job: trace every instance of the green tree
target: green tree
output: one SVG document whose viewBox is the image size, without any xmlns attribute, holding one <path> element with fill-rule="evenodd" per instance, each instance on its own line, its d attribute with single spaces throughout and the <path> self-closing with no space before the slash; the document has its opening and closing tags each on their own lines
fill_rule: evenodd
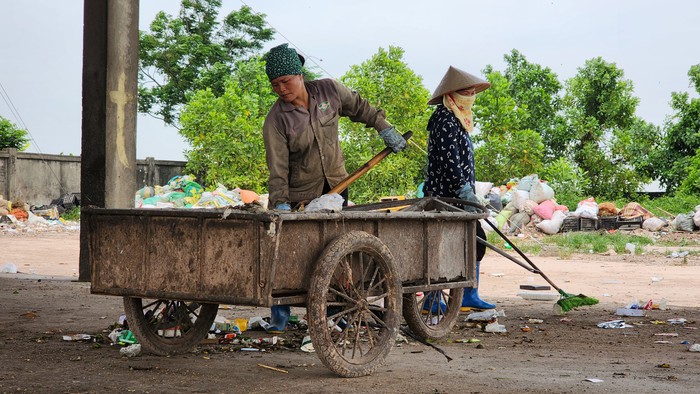
<svg viewBox="0 0 700 394">
<path fill-rule="evenodd" d="M 528 117 L 527 107 L 520 107 L 511 95 L 511 83 L 498 71 L 494 71 L 491 66 L 486 66 L 485 73 L 492 87 L 477 95 L 474 107 L 475 124 L 478 132 L 473 135 L 475 146 L 475 162 L 477 179 L 499 183 L 514 177 L 521 177 L 541 170 L 544 147 L 540 135 L 531 129 L 523 129 L 521 126 Z"/>
<path fill-rule="evenodd" d="M 675 113 L 667 119 L 665 126 L 665 136 L 655 163 L 660 181 L 669 191 L 674 191 L 687 179 L 690 172 L 697 173 L 698 169 L 695 157 L 700 146 L 700 99 L 690 97 L 687 92 L 672 92 L 671 107 Z M 696 91 L 700 94 L 700 63 L 689 68 L 688 76 Z"/>
<path fill-rule="evenodd" d="M 179 133 L 187 139 L 191 147 L 186 153 L 188 171 L 198 175 L 199 179 L 211 189 L 220 183 L 229 188 L 239 187 L 263 193 L 267 188 L 268 171 L 266 166 L 264 145 L 261 130 L 267 112 L 276 99 L 270 88 L 270 85 L 264 70 L 264 62 L 258 57 L 254 57 L 247 61 L 237 63 L 234 74 L 225 79 L 223 95 L 217 96 L 209 89 L 196 92 L 183 110 L 181 118 L 182 127 Z"/>
<path fill-rule="evenodd" d="M 515 49 L 505 56 L 506 68 L 504 74 L 505 78 L 510 82 L 508 91 L 518 107 L 526 110 L 526 116 L 521 116 L 519 128 L 532 130 L 540 134 L 545 149 L 544 154 L 547 161 L 563 155 L 566 150 L 562 135 L 565 130 L 560 114 L 561 106 L 561 100 L 559 96 L 562 86 L 556 74 L 548 67 L 528 62 L 524 55 Z"/>
<path fill-rule="evenodd" d="M 28 134 L 26 130 L 20 129 L 8 120 L 0 116 L 0 149 L 11 148 L 17 149 L 19 151 L 27 150 L 29 143 Z"/>
<path fill-rule="evenodd" d="M 624 79 L 624 72 L 613 63 L 608 63 L 599 57 L 586 61 L 584 66 L 578 69 L 578 74 L 566 82 L 566 93 L 563 100 L 567 122 L 567 134 L 569 138 L 565 143 L 571 147 L 569 153 L 580 169 L 589 175 L 591 182 L 590 187 L 586 194 L 609 199 L 614 199 L 621 196 L 633 197 L 641 185 L 648 180 L 633 167 L 632 149 L 627 145 L 637 143 L 629 137 L 634 134 L 630 131 L 637 120 L 634 114 L 639 100 L 633 96 L 633 85 L 631 81 Z"/>
<path fill-rule="evenodd" d="M 398 47 L 390 46 L 388 50 L 380 48 L 374 56 L 360 65 L 353 65 L 340 80 L 345 85 L 357 91 L 372 104 L 386 111 L 388 120 L 394 125 L 399 132 L 413 131 L 413 136 L 405 150 L 397 154 L 392 154 L 357 181 L 350 188 L 350 199 L 355 202 L 364 202 L 377 201 L 379 197 L 391 195 L 405 195 L 415 191 L 418 184 L 424 180 L 424 171 L 427 161 L 426 149 L 427 141 L 426 125 L 430 114 L 426 104 L 431 95 L 422 83 L 422 78 L 413 72 L 403 60 L 404 49 Z M 340 128 L 342 148 L 346 158 L 346 167 L 349 173 L 356 170 L 385 147 L 381 139 L 375 130 L 342 118 Z"/>
<path fill-rule="evenodd" d="M 265 28 L 265 14 L 255 14 L 248 6 L 243 6 L 240 10 L 231 12 L 219 22 L 218 17 L 221 0 L 182 0 L 179 17 L 173 17 L 163 12 L 158 13 L 150 26 L 150 32 L 139 32 L 139 111 L 162 119 L 167 124 L 177 127 L 180 108 L 194 92 L 209 89 L 216 97 L 224 93 L 226 76 L 232 73 L 235 62 L 261 49 L 264 43 L 272 39 L 274 33 L 272 29 Z"/>
</svg>

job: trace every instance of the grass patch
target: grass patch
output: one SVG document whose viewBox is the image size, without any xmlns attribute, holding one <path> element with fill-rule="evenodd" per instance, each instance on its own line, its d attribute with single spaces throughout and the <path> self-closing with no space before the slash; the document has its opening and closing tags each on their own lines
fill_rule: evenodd
<svg viewBox="0 0 700 394">
<path fill-rule="evenodd" d="M 553 235 L 542 239 L 542 242 L 555 245 L 562 250 L 566 250 L 569 254 L 574 253 L 604 253 L 611 249 L 620 254 L 625 252 L 627 243 L 635 245 L 635 254 L 641 254 L 645 245 L 653 244 L 653 240 L 644 236 L 630 235 L 618 233 L 611 233 L 600 231 L 598 232 L 571 232 Z"/>
<path fill-rule="evenodd" d="M 59 216 L 63 219 L 67 221 L 80 221 L 80 207 L 74 207 L 73 209 L 67 210 L 62 214 Z"/>
</svg>

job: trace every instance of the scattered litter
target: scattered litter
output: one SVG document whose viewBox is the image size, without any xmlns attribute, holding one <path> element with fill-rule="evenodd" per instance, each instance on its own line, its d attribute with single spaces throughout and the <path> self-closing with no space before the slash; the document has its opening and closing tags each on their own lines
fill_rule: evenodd
<svg viewBox="0 0 700 394">
<path fill-rule="evenodd" d="M 245 347 L 240 349 L 241 351 L 254 352 L 262 352 L 266 351 L 264 349 L 260 349 L 251 347 Z"/>
<path fill-rule="evenodd" d="M 529 326 L 525 325 L 525 326 L 520 327 L 521 331 L 526 332 L 531 332 L 532 330 Z"/>
<path fill-rule="evenodd" d="M 506 274 L 502 273 L 492 273 L 491 276 L 496 277 L 502 277 Z"/>
<path fill-rule="evenodd" d="M 528 319 L 527 323 L 532 324 L 542 324 L 544 321 L 541 319 L 537 319 L 532 318 Z"/>
<path fill-rule="evenodd" d="M 133 344 L 126 347 L 121 348 L 120 350 L 120 354 L 125 355 L 128 357 L 134 357 L 140 355 L 141 351 L 141 344 Z"/>
<path fill-rule="evenodd" d="M 651 281 L 652 283 L 656 283 L 661 281 L 665 278 L 661 277 L 651 277 Z"/>
<path fill-rule="evenodd" d="M 634 244 L 630 243 L 626 243 L 625 248 L 625 250 L 630 252 L 630 254 L 634 255 L 635 253 L 635 248 L 636 248 Z"/>
<path fill-rule="evenodd" d="M 678 333 L 656 333 L 655 336 L 660 336 L 677 337 L 678 335 Z"/>
<path fill-rule="evenodd" d="M 661 368 L 669 368 L 671 367 L 669 363 L 662 363 L 657 365 L 656 366 L 656 367 Z"/>
<path fill-rule="evenodd" d="M 257 364 L 257 366 L 275 371 L 283 373 L 288 373 L 288 371 L 286 370 L 281 369 L 266 365 L 262 364 Z"/>
<path fill-rule="evenodd" d="M 671 324 L 674 325 L 683 324 L 684 324 L 688 321 L 684 318 L 672 318 L 674 319 L 670 319 L 666 320 Z"/>
<path fill-rule="evenodd" d="M 526 300 L 539 301 L 555 301 L 559 299 L 560 295 L 559 293 L 549 292 L 526 291 L 518 292 L 516 295 Z"/>
<path fill-rule="evenodd" d="M 584 380 L 589 382 L 596 383 L 600 383 L 604 382 L 604 380 L 596 378 L 587 378 Z"/>
<path fill-rule="evenodd" d="M 651 324 L 658 325 L 662 325 L 666 324 L 666 322 L 658 320 L 654 320 L 650 321 Z"/>
<path fill-rule="evenodd" d="M 597 327 L 607 329 L 612 329 L 629 328 L 633 328 L 633 326 L 628 324 L 626 324 L 624 320 L 612 320 L 614 321 L 603 322 L 598 324 Z"/>
<path fill-rule="evenodd" d="M 700 344 L 696 344 L 698 343 L 694 344 L 689 348 L 690 353 L 691 352 L 700 352 Z"/>
<path fill-rule="evenodd" d="M 498 310 L 500 311 L 492 310 L 488 310 L 486 311 L 470 313 L 464 321 L 489 321 L 495 319 L 499 317 L 506 317 L 504 310 Z"/>
<path fill-rule="evenodd" d="M 14 274 L 18 273 L 18 269 L 16 265 L 13 263 L 6 263 L 2 268 L 0 271 L 2 273 L 7 273 Z"/>
<path fill-rule="evenodd" d="M 92 336 L 88 334 L 74 334 L 70 335 L 63 335 L 63 340 L 66 341 L 78 341 L 91 340 Z"/>
<path fill-rule="evenodd" d="M 630 316 L 635 317 L 646 316 L 646 310 L 644 309 L 621 308 L 620 309 L 619 307 L 616 311 L 616 315 L 621 316 Z"/>
<path fill-rule="evenodd" d="M 545 285 L 530 285 L 526 284 L 524 285 L 520 285 L 519 288 L 523 290 L 543 291 L 547 290 L 551 290 L 551 286 Z"/>
<path fill-rule="evenodd" d="M 484 329 L 485 332 L 499 333 L 503 333 L 507 332 L 507 330 L 505 326 L 500 324 L 496 321 L 486 325 Z"/>
<path fill-rule="evenodd" d="M 305 336 L 302 340 L 302 341 L 300 349 L 305 352 L 310 353 L 316 352 L 315 351 L 315 350 L 310 336 Z"/>
<path fill-rule="evenodd" d="M 663 340 L 657 340 L 653 342 L 656 344 L 669 344 L 673 343 L 671 341 Z"/>
<path fill-rule="evenodd" d="M 688 251 L 678 252 L 673 251 L 670 255 L 666 256 L 669 258 L 681 258 L 686 256 L 690 253 Z"/>
</svg>

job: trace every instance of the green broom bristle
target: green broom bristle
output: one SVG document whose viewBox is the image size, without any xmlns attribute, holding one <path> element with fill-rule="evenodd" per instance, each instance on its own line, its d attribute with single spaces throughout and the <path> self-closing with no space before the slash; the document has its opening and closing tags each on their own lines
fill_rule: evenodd
<svg viewBox="0 0 700 394">
<path fill-rule="evenodd" d="M 563 291 L 559 291 L 562 297 L 556 304 L 561 307 L 562 312 L 567 312 L 577 307 L 595 305 L 599 303 L 597 299 L 583 295 L 584 294 L 574 295 L 570 294 Z"/>
</svg>

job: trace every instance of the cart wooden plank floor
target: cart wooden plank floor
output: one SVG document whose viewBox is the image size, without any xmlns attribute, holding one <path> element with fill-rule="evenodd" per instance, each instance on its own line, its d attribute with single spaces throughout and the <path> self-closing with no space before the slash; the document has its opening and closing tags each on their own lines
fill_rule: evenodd
<svg viewBox="0 0 700 394">
<path fill-rule="evenodd" d="M 384 360 L 391 348 L 403 317 L 412 331 L 425 338 L 440 338 L 453 326 L 459 312 L 463 288 L 475 286 L 476 222 L 487 214 L 466 212 L 447 199 L 426 198 L 355 206 L 338 213 L 261 211 L 251 212 L 239 209 L 125 209 L 83 208 L 82 215 L 87 224 L 92 293 L 122 296 L 129 326 L 145 350 L 155 354 L 168 355 L 192 350 L 207 334 L 217 313 L 218 304 L 259 306 L 294 305 L 307 307 L 310 335 L 320 359 L 330 369 L 343 377 L 370 375 Z M 178 336 L 163 335 L 174 326 L 180 331 Z"/>
</svg>

